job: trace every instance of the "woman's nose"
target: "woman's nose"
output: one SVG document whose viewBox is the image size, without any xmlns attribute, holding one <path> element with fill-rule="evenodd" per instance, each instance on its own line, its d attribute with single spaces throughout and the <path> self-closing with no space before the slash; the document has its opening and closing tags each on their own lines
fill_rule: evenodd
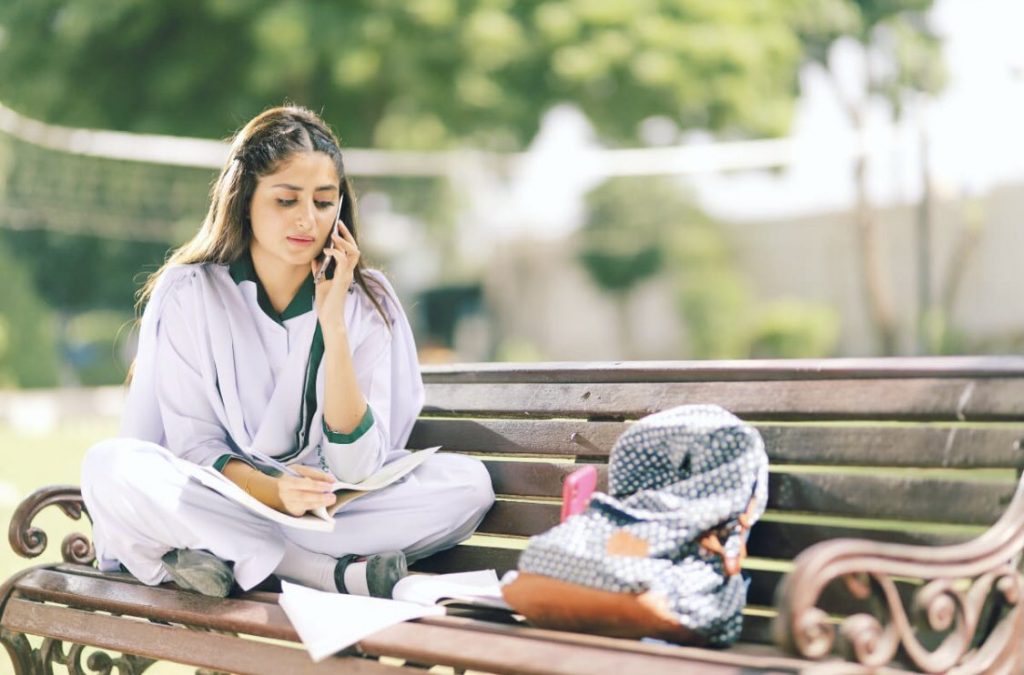
<svg viewBox="0 0 1024 675">
<path fill-rule="evenodd" d="M 312 204 L 311 204 L 297 210 L 297 224 L 301 227 L 308 229 L 315 229 L 316 221 L 316 212 Z"/>
</svg>

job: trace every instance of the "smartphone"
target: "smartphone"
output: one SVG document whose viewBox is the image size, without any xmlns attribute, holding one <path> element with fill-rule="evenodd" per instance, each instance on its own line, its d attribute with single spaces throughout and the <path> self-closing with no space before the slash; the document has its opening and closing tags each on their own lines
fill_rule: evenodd
<svg viewBox="0 0 1024 675">
<path fill-rule="evenodd" d="M 561 517 L 561 522 L 567 520 L 570 516 L 582 513 L 587 507 L 597 484 L 597 472 L 595 466 L 587 465 L 576 470 L 566 477 L 563 486 Z"/>
<path fill-rule="evenodd" d="M 333 259 L 329 257 L 325 254 L 321 254 L 322 260 L 319 268 L 314 278 L 314 282 L 318 283 L 323 280 Z M 342 221 L 341 218 L 341 211 L 344 200 L 344 194 L 340 192 L 339 196 L 338 205 L 334 221 L 334 233 L 341 234 Z M 334 246 L 333 237 L 329 237 L 324 248 L 325 250 Z"/>
</svg>

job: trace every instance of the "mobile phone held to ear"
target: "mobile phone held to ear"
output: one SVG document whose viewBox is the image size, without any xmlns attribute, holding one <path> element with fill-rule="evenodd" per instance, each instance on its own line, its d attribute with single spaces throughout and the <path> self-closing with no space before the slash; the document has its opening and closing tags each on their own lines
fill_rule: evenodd
<svg viewBox="0 0 1024 675">
<path fill-rule="evenodd" d="M 576 470 L 567 476 L 563 484 L 563 497 L 560 521 L 563 522 L 573 515 L 579 514 L 586 510 L 597 483 L 597 472 L 595 466 L 588 465 Z"/>
<path fill-rule="evenodd" d="M 320 266 L 314 277 L 314 283 L 320 283 L 325 277 L 333 260 L 334 259 L 322 253 Z M 333 225 L 333 232 L 340 235 L 342 223 L 341 218 L 341 211 L 344 200 L 344 193 L 339 194 L 338 206 Z M 334 248 L 333 237 L 329 237 L 323 249 Z"/>
</svg>

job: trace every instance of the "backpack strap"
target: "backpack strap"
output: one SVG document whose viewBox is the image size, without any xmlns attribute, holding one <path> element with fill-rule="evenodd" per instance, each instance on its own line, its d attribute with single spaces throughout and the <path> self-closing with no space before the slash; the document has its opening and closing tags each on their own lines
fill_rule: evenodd
<svg viewBox="0 0 1024 675">
<path fill-rule="evenodd" d="M 733 576 L 741 571 L 743 561 L 747 558 L 746 534 L 749 530 L 756 515 L 756 496 L 752 496 L 745 511 L 732 523 L 706 531 L 700 538 L 698 543 L 704 549 L 710 553 L 718 555 L 722 558 L 724 570 L 727 577 Z M 731 555 L 726 551 L 722 542 L 734 534 L 740 536 L 740 547 L 737 554 Z"/>
</svg>

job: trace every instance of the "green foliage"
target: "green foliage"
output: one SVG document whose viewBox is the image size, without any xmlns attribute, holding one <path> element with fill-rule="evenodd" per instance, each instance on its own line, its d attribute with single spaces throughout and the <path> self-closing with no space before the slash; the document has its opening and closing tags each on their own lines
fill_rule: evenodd
<svg viewBox="0 0 1024 675">
<path fill-rule="evenodd" d="M 829 69 L 828 52 L 839 38 L 848 37 L 858 41 L 879 65 L 870 69 L 869 94 L 882 97 L 891 104 L 898 117 L 910 96 L 920 94 L 935 94 L 945 86 L 948 75 L 941 55 L 941 40 L 928 23 L 926 16 L 935 0 L 811 0 L 803 11 L 794 14 L 794 26 L 802 41 L 807 59 Z"/>
<path fill-rule="evenodd" d="M 598 286 L 616 296 L 621 308 L 630 293 L 641 283 L 658 275 L 665 275 L 671 279 L 679 311 L 686 325 L 690 355 L 699 358 L 721 358 L 742 356 L 746 347 L 745 319 L 748 293 L 722 229 L 698 209 L 683 189 L 673 180 L 643 177 L 610 179 L 589 193 L 586 199 L 587 217 L 579 235 L 579 260 Z"/>
<path fill-rule="evenodd" d="M 38 294 L 24 265 L 0 241 L 0 269 L 4 270 L 4 289 L 0 297 L 0 387 L 31 387 L 54 386 L 57 382 L 57 357 L 54 333 L 53 313 Z"/>
<path fill-rule="evenodd" d="M 128 366 L 121 357 L 121 350 L 133 324 L 133 313 L 124 311 L 96 310 L 81 313 L 70 319 L 66 326 L 64 335 L 76 375 L 80 383 L 85 386 L 111 385 L 124 382 Z"/>
<path fill-rule="evenodd" d="M 840 331 L 840 317 L 835 309 L 826 305 L 795 299 L 784 299 L 769 303 L 758 310 L 751 333 L 749 351 L 751 358 L 823 358 L 835 355 Z"/>
<path fill-rule="evenodd" d="M 320 110 L 341 129 L 347 145 L 415 149 L 438 148 L 464 142 L 499 149 L 523 147 L 536 133 L 541 113 L 559 102 L 577 103 L 608 142 L 636 143 L 638 122 L 653 115 L 669 116 L 684 128 L 697 127 L 759 135 L 783 133 L 789 125 L 802 47 L 792 21 L 816 0 L 762 0 L 758 2 L 717 2 L 706 0 L 354 0 L 346 2 L 283 0 L 117 0 L 17 0 L 0 5 L 0 79 L 5 103 L 25 113 L 54 123 L 218 138 L 265 107 L 289 99 Z"/>
</svg>

